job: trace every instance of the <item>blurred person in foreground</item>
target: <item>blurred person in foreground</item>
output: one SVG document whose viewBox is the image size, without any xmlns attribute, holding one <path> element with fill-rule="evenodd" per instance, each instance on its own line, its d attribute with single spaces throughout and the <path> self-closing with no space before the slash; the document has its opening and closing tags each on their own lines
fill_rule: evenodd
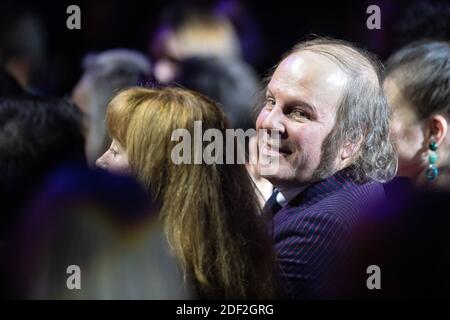
<svg viewBox="0 0 450 320">
<path fill-rule="evenodd" d="M 85 163 L 84 148 L 84 139 L 82 125 L 82 114 L 75 106 L 63 99 L 25 98 L 17 99 L 1 99 L 0 104 L 0 195 L 2 201 L 1 241 L 6 240 L 24 205 L 31 199 L 46 175 L 59 165 L 69 162 Z"/>
<path fill-rule="evenodd" d="M 171 247 L 182 267 L 185 278 L 192 286 L 192 292 L 197 298 L 220 299 L 248 299 L 275 298 L 277 291 L 274 256 L 263 221 L 259 215 L 259 209 L 253 185 L 244 165 L 238 164 L 226 164 L 215 161 L 209 164 L 202 158 L 200 163 L 194 164 L 190 161 L 178 163 L 173 157 L 174 148 L 179 144 L 173 137 L 174 130 L 179 129 L 190 137 L 194 136 L 195 121 L 202 121 L 202 130 L 215 129 L 224 137 L 227 124 L 223 111 L 213 102 L 199 93 L 177 88 L 148 89 L 143 88 L 133 88 L 121 92 L 113 98 L 108 107 L 106 122 L 108 130 L 113 140 L 111 147 L 97 162 L 97 166 L 113 172 L 132 173 L 155 199 L 160 207 L 160 218 Z M 206 141 L 191 141 L 184 156 L 191 158 L 197 143 L 203 148 Z M 215 151 L 225 157 L 231 151 L 224 142 L 222 148 Z"/>
<path fill-rule="evenodd" d="M 409 178 L 416 186 L 446 189 L 450 191 L 450 141 L 448 130 L 450 119 L 450 42 L 426 41 L 419 41 L 408 45 L 393 54 L 388 60 L 384 86 L 393 114 L 391 133 L 398 150 L 399 158 L 398 176 Z"/>
<path fill-rule="evenodd" d="M 191 297 L 184 286 L 175 258 L 171 255 L 169 247 L 157 219 L 157 208 L 140 185 L 131 178 L 127 177 L 114 176 L 102 171 L 91 171 L 81 165 L 66 165 L 58 168 L 46 179 L 37 195 L 28 207 L 20 225 L 10 258 L 11 290 L 10 297 L 30 299 L 184 299 Z"/>
<path fill-rule="evenodd" d="M 272 130 L 278 133 L 279 141 L 268 139 L 266 135 L 258 135 L 259 164 L 271 159 L 277 159 L 278 167 L 274 174 L 261 174 L 275 185 L 275 190 L 262 212 L 272 219 L 273 244 L 277 253 L 285 288 L 293 298 L 304 298 L 313 299 L 326 297 L 325 292 L 335 284 L 327 280 L 327 275 L 344 262 L 354 232 L 358 224 L 374 205 L 385 198 L 383 183 L 393 178 L 396 171 L 396 155 L 389 137 L 389 121 L 390 111 L 381 85 L 380 64 L 372 55 L 345 41 L 320 38 L 299 43 L 284 56 L 273 72 L 263 93 L 265 98 L 256 123 L 257 130 Z"/>
<path fill-rule="evenodd" d="M 0 281 L 5 279 L 3 271 L 9 261 L 4 255 L 11 249 L 17 225 L 23 216 L 23 210 L 39 190 L 41 183 L 50 172 L 60 165 L 67 163 L 85 163 L 84 148 L 84 139 L 82 125 L 82 116 L 79 110 L 67 101 L 62 99 L 47 99 L 31 97 L 23 98 L 0 99 L 0 187 L 1 213 L 0 226 L 0 271 L 2 275 Z M 8 297 L 8 293 L 1 292 Z"/>
<path fill-rule="evenodd" d="M 331 297 L 342 299 L 450 299 L 450 279 L 448 271 L 450 267 L 450 251 L 448 247 L 450 221 L 448 213 L 450 195 L 448 191 L 438 190 L 411 190 L 407 191 L 403 190 L 397 197 L 388 198 L 384 204 L 377 207 L 359 226 L 346 263 L 341 265 L 331 276 L 337 284 L 334 292 L 329 292 Z"/>
<path fill-rule="evenodd" d="M 111 143 L 105 127 L 104 119 L 106 112 L 106 108 L 114 93 L 125 88 L 135 86 L 140 84 L 146 80 L 150 74 L 151 66 L 146 57 L 136 51 L 125 49 L 114 49 L 95 54 L 88 54 L 84 59 L 83 63 L 84 73 L 74 89 L 72 97 L 77 106 L 83 111 L 86 116 L 87 127 L 86 140 L 86 152 L 89 165 L 94 166 L 97 159 Z"/>
</svg>

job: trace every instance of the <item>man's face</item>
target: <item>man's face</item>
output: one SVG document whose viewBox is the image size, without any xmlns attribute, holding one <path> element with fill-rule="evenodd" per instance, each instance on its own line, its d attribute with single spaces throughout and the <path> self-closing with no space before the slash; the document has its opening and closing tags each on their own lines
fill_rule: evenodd
<svg viewBox="0 0 450 320">
<path fill-rule="evenodd" d="M 265 104 L 257 119 L 256 126 L 257 130 L 264 129 L 278 131 L 280 135 L 279 150 L 273 150 L 263 138 L 258 142 L 259 152 L 259 160 L 272 156 L 278 159 L 278 171 L 273 175 L 264 175 L 278 188 L 310 184 L 321 161 L 321 150 L 323 142 L 334 127 L 338 105 L 347 79 L 346 74 L 334 63 L 324 56 L 307 51 L 292 54 L 282 61 L 275 71 L 267 88 Z M 337 153 L 336 160 L 332 165 L 337 167 L 341 164 Z"/>
</svg>

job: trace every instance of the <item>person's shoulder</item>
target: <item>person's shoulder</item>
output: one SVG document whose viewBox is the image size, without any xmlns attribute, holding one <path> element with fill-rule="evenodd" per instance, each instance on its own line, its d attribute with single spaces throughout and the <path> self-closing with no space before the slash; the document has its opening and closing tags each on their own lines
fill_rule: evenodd
<svg viewBox="0 0 450 320">
<path fill-rule="evenodd" d="M 383 183 L 376 181 L 372 180 L 364 183 L 351 183 L 348 187 L 344 188 L 335 194 L 335 197 L 341 201 L 350 203 L 365 203 L 373 201 L 383 200 L 385 197 L 385 191 Z"/>
<path fill-rule="evenodd" d="M 368 181 L 370 182 L 360 184 L 352 183 L 346 183 L 343 188 L 332 193 L 321 199 L 313 204 L 306 206 L 292 206 L 285 212 L 284 219 L 277 222 L 289 230 L 301 228 L 305 226 L 318 225 L 337 226 L 341 229 L 348 229 L 359 223 L 364 216 L 369 214 L 377 205 L 386 199 L 383 184 L 376 181 Z"/>
<path fill-rule="evenodd" d="M 375 181 L 371 181 L 361 184 L 353 184 L 340 190 L 318 203 L 308 214 L 316 214 L 320 212 L 322 216 L 328 216 L 333 218 L 332 221 L 339 221 L 342 226 L 346 227 L 350 227 L 358 223 L 361 219 L 375 208 L 379 204 L 384 202 L 386 198 L 384 188 L 382 183 Z"/>
</svg>

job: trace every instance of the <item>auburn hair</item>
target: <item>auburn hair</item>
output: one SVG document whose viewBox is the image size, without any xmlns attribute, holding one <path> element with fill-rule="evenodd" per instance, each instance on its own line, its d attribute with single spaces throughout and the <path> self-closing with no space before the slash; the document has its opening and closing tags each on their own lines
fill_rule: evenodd
<svg viewBox="0 0 450 320">
<path fill-rule="evenodd" d="M 224 137 L 227 126 L 224 114 L 216 104 L 201 94 L 179 88 L 150 89 L 146 88 L 131 88 L 117 94 L 110 102 L 106 117 L 107 127 L 112 137 L 119 141 L 127 151 L 131 170 L 161 206 L 160 215 L 168 240 L 184 271 L 185 279 L 194 286 L 194 292 L 200 298 L 225 299 L 256 299 L 273 298 L 278 291 L 275 278 L 276 270 L 275 256 L 262 218 L 260 214 L 253 183 L 246 170 L 245 165 L 237 164 L 175 164 L 171 159 L 172 148 L 179 142 L 172 141 L 171 136 L 175 129 L 186 128 L 194 137 L 194 121 L 202 121 L 203 130 L 214 128 L 220 130 Z M 226 155 L 226 142 L 222 153 Z"/>
</svg>

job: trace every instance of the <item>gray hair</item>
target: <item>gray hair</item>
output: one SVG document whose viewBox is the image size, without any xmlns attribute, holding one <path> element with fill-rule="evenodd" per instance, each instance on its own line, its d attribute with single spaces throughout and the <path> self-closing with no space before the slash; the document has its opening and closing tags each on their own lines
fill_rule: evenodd
<svg viewBox="0 0 450 320">
<path fill-rule="evenodd" d="M 104 75 L 119 72 L 127 73 L 135 76 L 141 74 L 149 75 L 151 71 L 151 67 L 150 63 L 146 57 L 140 53 L 129 49 L 115 49 L 106 51 L 99 54 L 88 54 L 83 61 L 83 66 L 86 71 L 95 71 L 99 74 L 103 74 Z"/>
<path fill-rule="evenodd" d="M 104 122 L 107 105 L 115 93 L 126 88 L 135 86 L 140 84 L 144 79 L 150 75 L 151 69 L 150 63 L 144 55 L 136 51 L 125 49 L 115 49 L 96 54 L 89 54 L 83 59 L 84 74 L 89 84 L 90 107 L 89 122 L 90 131 L 89 132 L 87 149 L 88 159 L 90 163 L 94 162 L 100 154 L 104 152 L 110 142 Z"/>
<path fill-rule="evenodd" d="M 389 135 L 390 119 L 390 109 L 382 87 L 382 65 L 376 57 L 368 52 L 346 41 L 326 38 L 319 38 L 299 43 L 281 59 L 281 61 L 289 55 L 303 51 L 309 51 L 325 56 L 337 64 L 348 76 L 348 80 L 344 88 L 337 112 L 335 126 L 322 144 L 322 159 L 321 164 L 314 175 L 315 179 L 322 179 L 332 174 L 335 156 L 338 150 L 346 143 L 352 143 L 358 147 L 358 151 L 353 155 L 351 164 L 348 170 L 355 181 L 362 183 L 373 180 L 381 182 L 387 182 L 395 176 L 397 169 L 397 156 L 392 142 Z"/>
</svg>

